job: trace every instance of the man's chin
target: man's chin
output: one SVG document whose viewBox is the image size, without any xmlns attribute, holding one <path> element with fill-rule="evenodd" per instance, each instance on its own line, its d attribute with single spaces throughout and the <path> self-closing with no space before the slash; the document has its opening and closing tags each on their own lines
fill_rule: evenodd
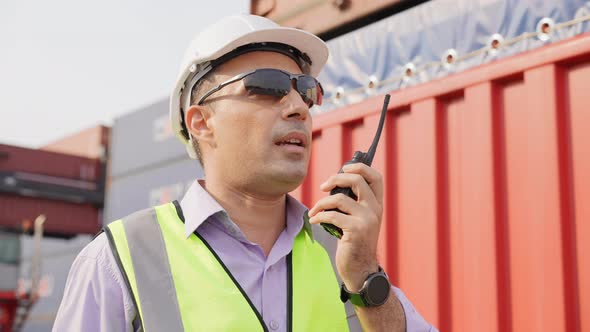
<svg viewBox="0 0 590 332">
<path fill-rule="evenodd" d="M 302 184 L 307 174 L 307 170 L 281 170 L 271 176 L 273 181 L 276 185 L 282 192 L 286 193 L 290 192 L 294 190 Z"/>
<path fill-rule="evenodd" d="M 290 174 L 285 174 L 285 175 L 281 177 L 282 182 L 287 186 L 292 187 L 290 191 L 294 190 L 302 184 L 305 178 L 306 174 L 306 172 L 300 172 L 302 173 Z"/>
</svg>

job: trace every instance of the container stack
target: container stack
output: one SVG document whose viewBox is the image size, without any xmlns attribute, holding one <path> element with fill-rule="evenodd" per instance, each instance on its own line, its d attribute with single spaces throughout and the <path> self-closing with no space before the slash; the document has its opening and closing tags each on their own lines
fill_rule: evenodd
<svg viewBox="0 0 590 332">
<path fill-rule="evenodd" d="M 62 296 L 69 268 L 78 252 L 101 228 L 105 181 L 106 161 L 105 154 L 108 144 L 108 127 L 97 126 L 54 142 L 40 149 L 30 149 L 0 144 L 0 331 L 46 331 L 50 330 Z M 32 235 L 36 228 L 37 241 Z"/>
<path fill-rule="evenodd" d="M 116 119 L 113 126 L 111 139 L 112 147 L 110 159 L 108 186 L 104 218 L 105 224 L 121 218 L 133 212 L 181 198 L 192 182 L 202 175 L 202 171 L 198 162 L 189 158 L 184 147 L 175 136 L 170 125 L 167 100 L 163 100 Z"/>
</svg>

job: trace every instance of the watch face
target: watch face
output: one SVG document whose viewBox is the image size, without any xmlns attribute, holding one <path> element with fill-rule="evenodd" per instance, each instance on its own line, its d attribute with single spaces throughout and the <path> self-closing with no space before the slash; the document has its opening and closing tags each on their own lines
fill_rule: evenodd
<svg viewBox="0 0 590 332">
<path fill-rule="evenodd" d="M 368 285 L 367 292 L 367 297 L 371 304 L 378 305 L 383 304 L 387 299 L 389 295 L 390 289 L 390 284 L 386 277 L 382 275 L 375 275 L 370 281 Z"/>
</svg>

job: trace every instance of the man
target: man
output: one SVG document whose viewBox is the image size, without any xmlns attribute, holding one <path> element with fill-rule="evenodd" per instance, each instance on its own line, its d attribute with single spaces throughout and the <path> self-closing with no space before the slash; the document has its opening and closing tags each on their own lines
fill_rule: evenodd
<svg viewBox="0 0 590 332">
<path fill-rule="evenodd" d="M 383 181 L 379 173 L 363 164 L 347 165 L 342 174 L 331 176 L 320 188 L 327 192 L 336 186 L 353 188 L 358 200 L 337 194 L 321 199 L 309 210 L 287 194 L 299 186 L 306 175 L 310 153 L 312 121 L 308 108 L 321 103 L 323 90 L 315 78 L 327 60 L 328 50 L 324 42 L 315 36 L 299 30 L 281 27 L 262 17 L 245 15 L 228 17 L 201 32 L 187 52 L 176 87 L 171 97 L 171 124 L 191 157 L 197 158 L 203 167 L 205 178 L 195 182 L 181 201 L 138 212 L 113 223 L 81 252 L 72 267 L 53 331 L 348 331 L 390 331 L 427 331 L 436 330 L 421 318 L 400 290 L 390 285 L 375 257 L 382 212 Z M 321 222 L 333 224 L 343 230 L 339 241 L 317 225 Z M 337 282 L 335 270 L 342 283 Z"/>
</svg>

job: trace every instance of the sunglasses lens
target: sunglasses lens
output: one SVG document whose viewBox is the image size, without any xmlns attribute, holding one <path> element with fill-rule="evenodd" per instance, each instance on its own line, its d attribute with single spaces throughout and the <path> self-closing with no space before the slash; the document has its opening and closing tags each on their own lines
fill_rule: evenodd
<svg viewBox="0 0 590 332">
<path fill-rule="evenodd" d="M 288 76 L 286 74 L 276 70 L 263 70 L 258 70 L 250 75 L 246 76 L 243 80 L 244 85 L 249 94 L 265 95 L 272 96 L 282 97 L 287 95 L 291 88 L 291 83 Z"/>
<path fill-rule="evenodd" d="M 288 74 L 279 70 L 273 69 L 261 69 L 243 78 L 244 86 L 249 94 L 282 97 L 287 95 L 291 91 L 292 82 Z M 321 105 L 323 96 L 323 89 L 316 79 L 308 75 L 296 75 L 296 89 L 306 104 L 310 107 L 314 105 Z"/>
<path fill-rule="evenodd" d="M 297 83 L 297 90 L 303 99 L 310 107 L 314 105 L 321 105 L 323 96 L 323 90 L 321 86 L 317 80 L 310 76 L 306 75 L 298 76 Z"/>
</svg>

